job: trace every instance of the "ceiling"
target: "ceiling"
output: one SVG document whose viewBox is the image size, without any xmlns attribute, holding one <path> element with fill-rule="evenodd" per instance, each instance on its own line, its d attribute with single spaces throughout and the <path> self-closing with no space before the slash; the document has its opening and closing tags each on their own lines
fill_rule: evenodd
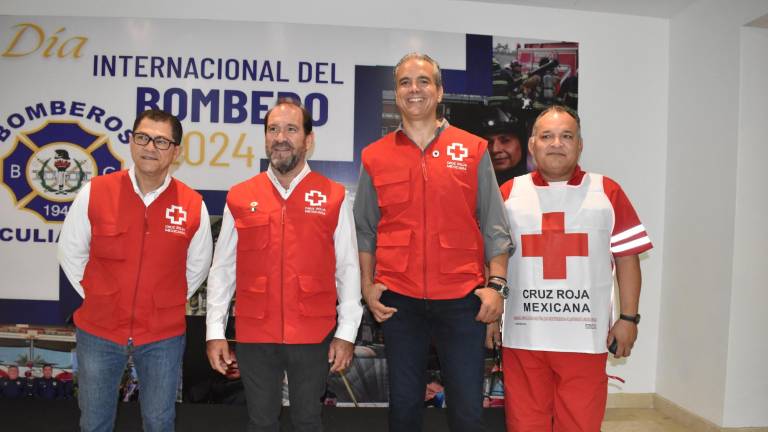
<svg viewBox="0 0 768 432">
<path fill-rule="evenodd" d="M 594 12 L 601 12 L 644 16 L 664 18 L 670 18 L 698 0 L 467 0 L 470 1 L 506 4 L 579 10 Z"/>
</svg>

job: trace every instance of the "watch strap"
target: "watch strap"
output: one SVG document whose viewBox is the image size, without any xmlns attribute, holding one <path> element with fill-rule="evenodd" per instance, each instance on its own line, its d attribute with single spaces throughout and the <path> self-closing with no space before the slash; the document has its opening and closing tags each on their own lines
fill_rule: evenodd
<svg viewBox="0 0 768 432">
<path fill-rule="evenodd" d="M 627 321 L 632 322 L 636 324 L 639 324 L 641 318 L 640 314 L 632 315 L 630 315 L 620 314 L 619 319 Z"/>
<path fill-rule="evenodd" d="M 486 287 L 487 287 L 492 289 L 499 293 L 504 300 L 508 297 L 509 290 L 506 284 L 507 283 L 499 283 L 495 281 L 491 280 L 490 279 L 486 285 Z"/>
</svg>

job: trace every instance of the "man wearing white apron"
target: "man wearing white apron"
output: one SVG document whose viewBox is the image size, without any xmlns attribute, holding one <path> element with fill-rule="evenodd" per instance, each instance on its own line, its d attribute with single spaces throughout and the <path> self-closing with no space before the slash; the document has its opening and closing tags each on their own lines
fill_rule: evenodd
<svg viewBox="0 0 768 432">
<path fill-rule="evenodd" d="M 607 398 L 607 376 L 605 370 L 608 347 L 615 343 L 615 357 L 629 356 L 637 336 L 638 314 L 641 274 L 638 255 L 652 247 L 646 232 L 631 204 L 619 185 L 607 177 L 582 171 L 578 162 L 583 146 L 578 115 L 566 107 L 554 106 L 542 111 L 535 123 L 528 147 L 538 167 L 533 173 L 512 179 L 501 187 L 513 238 L 519 246 L 509 261 L 510 293 L 505 305 L 503 336 L 503 358 L 507 431 L 600 431 Z M 619 320 L 612 321 L 613 270 L 618 280 L 621 313 Z"/>
</svg>

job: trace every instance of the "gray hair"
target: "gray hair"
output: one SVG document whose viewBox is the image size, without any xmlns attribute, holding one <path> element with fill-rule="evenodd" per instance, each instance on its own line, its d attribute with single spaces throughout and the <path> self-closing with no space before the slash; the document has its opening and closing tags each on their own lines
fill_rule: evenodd
<svg viewBox="0 0 768 432">
<path fill-rule="evenodd" d="M 435 83 L 436 87 L 442 88 L 442 79 L 441 70 L 439 65 L 437 61 L 430 57 L 429 55 L 417 52 L 411 52 L 402 57 L 396 65 L 394 69 L 393 74 L 395 82 L 395 87 L 397 87 L 397 75 L 399 67 L 404 63 L 408 61 L 413 59 L 425 61 L 429 63 L 433 66 L 435 70 L 433 78 Z"/>
</svg>

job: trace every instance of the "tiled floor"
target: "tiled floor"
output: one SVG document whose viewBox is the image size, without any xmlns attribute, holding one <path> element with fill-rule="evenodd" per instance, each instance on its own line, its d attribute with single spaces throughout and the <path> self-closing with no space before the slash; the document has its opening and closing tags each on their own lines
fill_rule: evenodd
<svg viewBox="0 0 768 432">
<path fill-rule="evenodd" d="M 659 412 L 653 409 L 612 408 L 607 410 L 602 427 L 602 432 L 696 432 L 691 429 L 684 427 L 670 418 Z"/>
</svg>

